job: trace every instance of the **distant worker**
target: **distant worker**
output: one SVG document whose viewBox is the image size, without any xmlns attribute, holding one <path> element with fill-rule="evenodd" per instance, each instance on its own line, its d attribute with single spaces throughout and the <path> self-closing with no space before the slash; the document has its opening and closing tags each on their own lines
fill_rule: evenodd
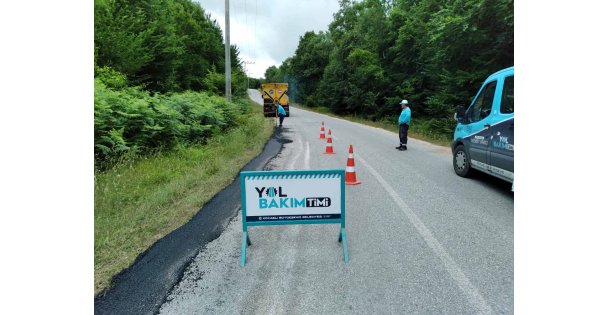
<svg viewBox="0 0 608 315">
<path fill-rule="evenodd" d="M 405 99 L 401 101 L 401 106 L 402 110 L 400 115 L 398 119 L 399 129 L 399 133 L 400 145 L 395 148 L 401 151 L 407 150 L 407 139 L 411 116 L 411 111 L 408 105 L 408 101 Z"/>
<path fill-rule="evenodd" d="M 279 104 L 275 99 L 275 107 L 277 108 L 279 119 L 279 126 L 282 127 L 282 125 L 285 115 L 286 117 L 286 112 L 284 108 L 283 108 L 281 104 Z"/>
</svg>

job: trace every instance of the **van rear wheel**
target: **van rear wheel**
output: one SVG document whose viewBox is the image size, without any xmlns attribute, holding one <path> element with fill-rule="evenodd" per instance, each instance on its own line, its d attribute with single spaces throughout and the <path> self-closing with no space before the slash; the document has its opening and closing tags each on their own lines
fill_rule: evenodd
<svg viewBox="0 0 608 315">
<path fill-rule="evenodd" d="M 453 160 L 453 166 L 456 174 L 462 177 L 467 177 L 471 174 L 470 160 L 463 145 L 458 145 L 454 151 Z"/>
</svg>

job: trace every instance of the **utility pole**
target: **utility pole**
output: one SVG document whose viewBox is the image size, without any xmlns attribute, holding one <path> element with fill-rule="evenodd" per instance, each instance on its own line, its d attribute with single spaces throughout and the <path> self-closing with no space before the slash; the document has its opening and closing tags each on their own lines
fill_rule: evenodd
<svg viewBox="0 0 608 315">
<path fill-rule="evenodd" d="M 249 89 L 249 78 L 247 69 L 247 65 L 250 64 L 255 64 L 255 62 L 251 61 L 244 61 L 243 64 L 245 68 L 245 72 L 247 79 L 247 89 Z"/>
<path fill-rule="evenodd" d="M 225 93 L 227 101 L 231 102 L 231 65 L 230 44 L 230 29 L 229 6 L 229 0 L 225 0 L 225 82 Z"/>
</svg>

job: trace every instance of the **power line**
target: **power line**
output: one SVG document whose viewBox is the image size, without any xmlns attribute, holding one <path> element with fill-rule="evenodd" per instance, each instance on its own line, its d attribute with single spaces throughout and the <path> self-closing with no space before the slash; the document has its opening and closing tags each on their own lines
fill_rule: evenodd
<svg viewBox="0 0 608 315">
<path fill-rule="evenodd" d="M 257 0 L 256 0 L 255 11 L 254 28 L 254 55 L 256 54 L 256 50 L 257 34 L 257 17 L 258 11 Z"/>
<path fill-rule="evenodd" d="M 245 15 L 245 23 L 247 28 L 249 29 L 248 18 L 248 14 L 249 16 L 247 9 L 247 0 L 242 0 L 244 1 Z M 247 47 L 249 55 L 250 57 L 251 55 L 251 50 L 250 39 L 248 39 L 247 42 Z"/>
</svg>

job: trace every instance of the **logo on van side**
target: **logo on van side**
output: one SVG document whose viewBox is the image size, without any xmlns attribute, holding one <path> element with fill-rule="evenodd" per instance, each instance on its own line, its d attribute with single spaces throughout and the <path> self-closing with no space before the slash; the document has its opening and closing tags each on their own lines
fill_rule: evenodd
<svg viewBox="0 0 608 315">
<path fill-rule="evenodd" d="M 474 137 L 470 139 L 471 143 L 486 145 L 488 145 L 488 141 L 487 140 L 486 141 L 484 136 L 474 136 Z"/>
<path fill-rule="evenodd" d="M 495 140 L 491 142 L 493 146 L 500 149 L 504 149 L 513 151 L 513 145 L 508 143 L 508 137 L 498 136 L 498 141 Z"/>
</svg>

